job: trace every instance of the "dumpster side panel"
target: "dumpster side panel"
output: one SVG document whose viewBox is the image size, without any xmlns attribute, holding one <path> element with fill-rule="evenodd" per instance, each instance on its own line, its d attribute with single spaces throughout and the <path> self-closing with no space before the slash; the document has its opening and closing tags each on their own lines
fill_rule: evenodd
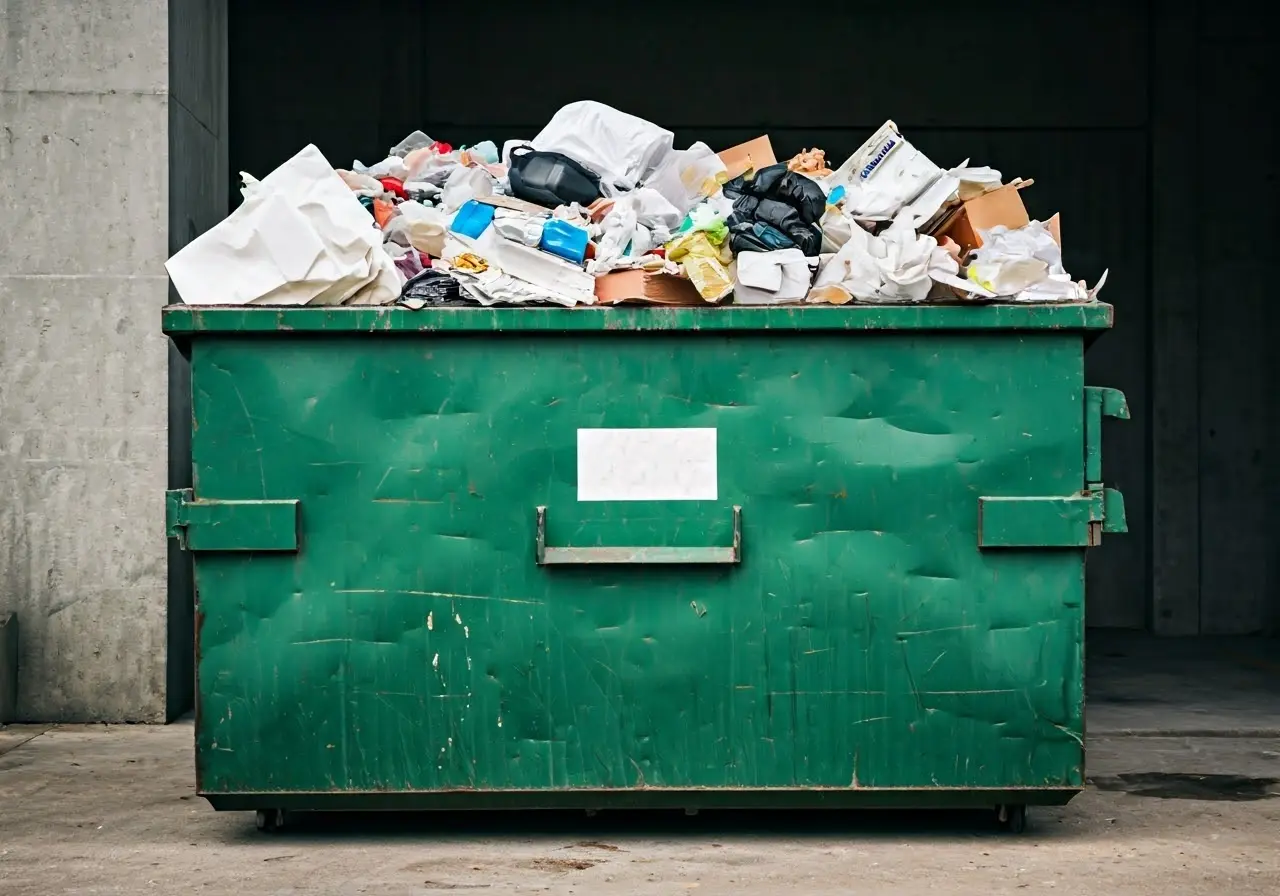
<svg viewBox="0 0 1280 896">
<path fill-rule="evenodd" d="M 198 553 L 199 782 L 203 793 L 663 788 L 1029 788 L 1082 786 L 1083 551 L 978 548 L 979 497 L 1073 495 L 1083 487 L 1082 334 L 888 333 L 515 334 L 199 336 L 192 343 L 195 496 L 204 500 L 299 500 L 297 553 Z M 578 500 L 579 429 L 713 428 L 717 467 L 700 500 Z M 741 506 L 742 563 L 722 566 L 536 565 L 536 507 L 546 507 L 546 543 L 561 546 L 705 547 L 732 544 L 733 506 Z"/>
</svg>

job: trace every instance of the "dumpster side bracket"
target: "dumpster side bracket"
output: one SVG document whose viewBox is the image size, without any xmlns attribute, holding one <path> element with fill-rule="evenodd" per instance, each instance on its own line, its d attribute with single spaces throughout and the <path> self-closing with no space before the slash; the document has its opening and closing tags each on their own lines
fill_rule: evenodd
<svg viewBox="0 0 1280 896">
<path fill-rule="evenodd" d="M 997 548 L 1086 548 L 1098 545 L 1105 516 L 1105 505 L 1103 492 L 1086 491 L 1076 495 L 1043 497 L 980 497 L 979 502 L 979 546 L 984 549 Z"/>
<path fill-rule="evenodd" d="M 298 550 L 299 541 L 298 530 L 299 500 L 217 500 L 195 499 L 191 488 L 166 491 L 166 535 L 176 539 L 185 551 L 239 551 L 292 552 Z"/>
</svg>

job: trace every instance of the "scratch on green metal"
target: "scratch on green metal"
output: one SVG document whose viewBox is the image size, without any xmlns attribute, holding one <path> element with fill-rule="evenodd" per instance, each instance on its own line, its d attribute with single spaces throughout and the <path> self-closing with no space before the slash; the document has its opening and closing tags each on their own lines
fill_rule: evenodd
<svg viewBox="0 0 1280 896">
<path fill-rule="evenodd" d="M 1078 495 L 1084 488 L 1083 328 L 1109 323 L 1106 306 L 1004 307 L 658 311 L 170 309 L 169 332 L 191 334 L 195 495 L 202 501 L 300 501 L 297 553 L 202 553 L 195 556 L 199 611 L 197 762 L 201 791 L 216 799 L 266 793 L 282 805 L 330 793 L 367 801 L 396 794 L 472 794 L 474 806 L 507 804 L 513 793 L 617 792 L 620 802 L 667 790 L 861 792 L 929 802 L 932 790 L 1060 793 L 1083 786 L 1083 550 L 984 551 L 979 544 L 979 498 Z M 581 427 L 714 427 L 718 434 L 718 501 L 579 503 L 576 488 L 576 432 Z M 740 564 L 538 566 L 536 506 L 547 507 L 546 543 L 569 549 L 630 545 L 695 549 L 733 543 L 731 507 L 742 506 Z M 705 330 L 698 338 L 663 331 L 665 322 Z M 363 333 L 376 323 L 398 336 Z"/>
</svg>

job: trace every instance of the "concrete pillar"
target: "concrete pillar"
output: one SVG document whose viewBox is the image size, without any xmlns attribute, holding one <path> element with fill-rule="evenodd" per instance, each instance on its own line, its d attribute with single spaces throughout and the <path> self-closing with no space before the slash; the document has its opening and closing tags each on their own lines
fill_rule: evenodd
<svg viewBox="0 0 1280 896">
<path fill-rule="evenodd" d="M 167 344 L 159 330 L 159 312 L 169 289 L 162 265 L 168 253 L 169 135 L 168 2 L 158 0 L 0 0 L 0 192 L 5 205 L 0 224 L 0 611 L 15 611 L 22 622 L 18 719 L 35 721 L 160 720 L 165 717 L 166 597 L 162 494 L 166 484 Z"/>
</svg>

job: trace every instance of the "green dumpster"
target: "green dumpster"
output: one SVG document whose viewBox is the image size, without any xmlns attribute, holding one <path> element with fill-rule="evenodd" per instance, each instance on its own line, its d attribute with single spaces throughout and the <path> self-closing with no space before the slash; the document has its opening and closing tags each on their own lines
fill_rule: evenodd
<svg viewBox="0 0 1280 896">
<path fill-rule="evenodd" d="M 637 308 L 166 308 L 163 328 L 191 359 L 193 488 L 167 494 L 167 533 L 196 555 L 197 789 L 215 808 L 270 813 L 296 809 L 1009 806 L 1064 803 L 1084 786 L 1083 650 L 1085 550 L 1125 527 L 1121 495 L 1103 485 L 1101 419 L 1129 415 L 1121 393 L 1084 384 L 1084 348 L 1113 318 L 1107 304 L 1062 305 Z"/>
</svg>

